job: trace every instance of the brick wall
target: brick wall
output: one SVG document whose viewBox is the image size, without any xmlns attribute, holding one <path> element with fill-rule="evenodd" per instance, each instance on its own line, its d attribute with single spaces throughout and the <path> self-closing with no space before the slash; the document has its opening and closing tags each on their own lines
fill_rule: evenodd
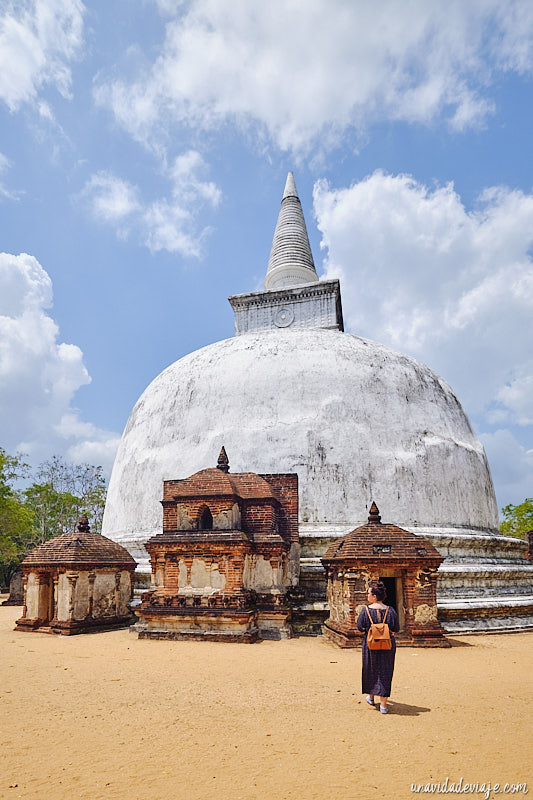
<svg viewBox="0 0 533 800">
<path fill-rule="evenodd" d="M 242 527 L 245 532 L 249 533 L 253 536 L 276 530 L 278 528 L 279 512 L 279 507 L 269 499 L 248 501 L 243 504 L 242 517 Z"/>
<path fill-rule="evenodd" d="M 270 484 L 276 497 L 280 500 L 281 506 L 279 518 L 279 533 L 288 542 L 299 542 L 298 525 L 298 475 L 291 473 L 279 473 L 277 474 L 263 474 L 260 476 Z"/>
<path fill-rule="evenodd" d="M 180 499 L 179 501 L 167 499 L 162 501 L 163 507 L 163 532 L 169 532 L 177 530 L 177 509 L 178 505 L 186 510 L 187 514 L 197 527 L 198 521 L 204 508 L 208 507 L 213 517 L 223 511 L 231 512 L 232 507 L 237 501 L 236 496 L 208 496 Z"/>
</svg>

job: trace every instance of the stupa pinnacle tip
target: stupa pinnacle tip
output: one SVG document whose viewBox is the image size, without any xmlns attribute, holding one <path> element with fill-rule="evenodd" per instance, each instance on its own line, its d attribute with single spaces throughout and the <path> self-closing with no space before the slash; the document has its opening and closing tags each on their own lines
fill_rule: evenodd
<svg viewBox="0 0 533 800">
<path fill-rule="evenodd" d="M 284 191 L 282 200 L 290 196 L 298 198 L 298 195 L 295 183 L 293 172 L 289 170 L 287 177 Z"/>
</svg>

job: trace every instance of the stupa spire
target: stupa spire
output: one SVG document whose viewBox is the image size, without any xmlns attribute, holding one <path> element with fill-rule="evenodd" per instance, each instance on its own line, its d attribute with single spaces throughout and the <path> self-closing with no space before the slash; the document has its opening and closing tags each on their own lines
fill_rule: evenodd
<svg viewBox="0 0 533 800">
<path fill-rule="evenodd" d="M 284 192 L 283 195 L 282 200 L 288 197 L 295 197 L 299 199 L 295 183 L 293 172 L 290 170 L 287 176 Z"/>
<path fill-rule="evenodd" d="M 265 281 L 265 289 L 272 290 L 293 287 L 319 280 L 314 263 L 303 213 L 292 172 L 289 172 L 287 178 L 271 249 Z"/>
</svg>

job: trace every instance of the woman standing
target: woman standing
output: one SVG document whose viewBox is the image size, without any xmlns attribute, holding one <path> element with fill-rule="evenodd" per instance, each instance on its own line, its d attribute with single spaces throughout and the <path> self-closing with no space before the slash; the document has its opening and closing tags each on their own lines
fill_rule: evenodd
<svg viewBox="0 0 533 800">
<path fill-rule="evenodd" d="M 391 690 L 391 685 L 393 673 L 396 647 L 395 637 L 391 634 L 391 650 L 369 650 L 367 642 L 367 635 L 372 622 L 377 623 L 383 622 L 385 613 L 388 609 L 386 621 L 391 633 L 399 631 L 399 623 L 396 611 L 385 604 L 386 591 L 384 582 L 380 581 L 370 586 L 367 596 L 369 605 L 361 610 L 357 622 L 358 630 L 365 633 L 362 648 L 362 691 L 367 694 L 366 701 L 374 707 L 374 698 L 378 697 L 380 704 L 380 712 L 384 714 L 389 713 L 387 705 Z"/>
</svg>

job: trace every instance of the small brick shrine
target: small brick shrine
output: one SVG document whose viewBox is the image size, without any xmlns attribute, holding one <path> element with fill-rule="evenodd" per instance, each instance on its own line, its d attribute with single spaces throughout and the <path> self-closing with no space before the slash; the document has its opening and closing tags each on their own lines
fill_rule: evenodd
<svg viewBox="0 0 533 800">
<path fill-rule="evenodd" d="M 135 627 L 140 638 L 201 639 L 253 642 L 258 638 L 277 639 L 291 637 L 289 590 L 298 584 L 299 562 L 298 517 L 298 479 L 296 474 L 280 474 L 230 473 L 227 455 L 223 447 L 216 467 L 202 470 L 185 479 L 164 481 L 163 490 L 163 533 L 153 537 L 144 545 L 150 556 L 153 588 L 143 595 L 141 604 L 135 611 L 140 621 Z"/>
<path fill-rule="evenodd" d="M 134 618 L 128 606 L 133 590 L 133 579 L 136 563 L 125 548 L 99 534 L 91 532 L 86 514 L 81 516 L 76 530 L 56 537 L 35 548 L 22 562 L 24 593 L 23 616 L 17 620 L 15 630 L 26 631 L 39 631 L 68 635 L 91 632 L 130 624 Z"/>
<path fill-rule="evenodd" d="M 397 608 L 401 630 L 396 636 L 397 645 L 450 647 L 438 620 L 436 598 L 437 569 L 444 559 L 429 541 L 391 524 L 382 524 L 377 505 L 372 503 L 367 524 L 356 529 L 332 544 L 322 559 L 327 578 L 327 597 L 331 613 L 323 627 L 323 634 L 341 647 L 355 647 L 361 644 L 362 635 L 356 628 L 357 617 L 367 603 L 368 587 L 380 579 L 386 584 L 388 597 L 385 602 Z"/>
</svg>

